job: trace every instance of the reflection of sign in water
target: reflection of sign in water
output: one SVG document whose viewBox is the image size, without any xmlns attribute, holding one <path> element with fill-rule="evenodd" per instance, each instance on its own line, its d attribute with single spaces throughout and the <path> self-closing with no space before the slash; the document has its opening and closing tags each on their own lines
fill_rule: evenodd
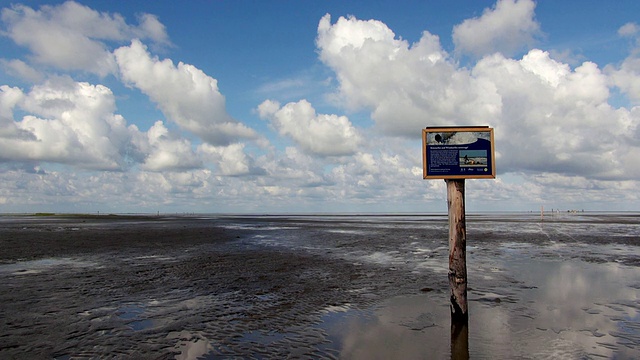
<svg viewBox="0 0 640 360">
<path fill-rule="evenodd" d="M 439 178 L 443 179 L 468 178 L 495 178 L 495 172 L 493 138 L 493 129 L 486 127 L 472 127 L 454 128 L 428 128 L 423 131 L 423 146 L 424 178 Z"/>
</svg>

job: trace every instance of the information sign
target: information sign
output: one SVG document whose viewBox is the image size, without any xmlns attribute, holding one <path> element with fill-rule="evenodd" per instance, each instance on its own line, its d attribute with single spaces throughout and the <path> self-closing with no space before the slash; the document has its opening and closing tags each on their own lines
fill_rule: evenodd
<svg viewBox="0 0 640 360">
<path fill-rule="evenodd" d="M 423 151 L 424 179 L 456 179 L 479 178 L 496 178 L 494 156 L 494 149 L 493 128 L 485 127 L 434 127 L 423 129 Z"/>
</svg>

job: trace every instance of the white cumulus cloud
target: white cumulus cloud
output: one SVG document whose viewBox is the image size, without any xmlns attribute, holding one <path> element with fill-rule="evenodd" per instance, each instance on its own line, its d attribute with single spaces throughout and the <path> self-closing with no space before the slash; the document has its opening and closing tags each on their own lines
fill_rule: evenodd
<svg viewBox="0 0 640 360">
<path fill-rule="evenodd" d="M 611 77 L 612 83 L 616 86 L 632 101 L 636 104 L 640 104 L 640 54 L 637 56 L 631 56 L 625 59 L 619 67 L 609 66 L 606 69 Z"/>
<path fill-rule="evenodd" d="M 144 45 L 139 40 L 133 40 L 130 46 L 121 47 L 114 52 L 123 80 L 139 89 L 155 102 L 169 120 L 205 141 L 214 145 L 227 145 L 242 139 L 257 139 L 257 134 L 254 130 L 235 120 L 226 112 L 225 97 L 218 91 L 217 82 L 195 66 L 179 62 L 177 66 L 169 59 L 162 60 L 151 56 Z"/>
<path fill-rule="evenodd" d="M 633 36 L 639 33 L 640 33 L 640 27 L 637 23 L 629 22 L 619 28 L 618 33 L 621 36 Z"/>
<path fill-rule="evenodd" d="M 623 37 L 628 37 L 635 40 L 634 47 L 628 57 L 623 60 L 621 64 L 610 64 L 605 67 L 605 71 L 610 75 L 612 84 L 617 87 L 635 104 L 640 104 L 640 26 L 635 23 L 627 23 L 618 30 L 618 34 Z"/>
<path fill-rule="evenodd" d="M 486 56 L 470 69 L 462 68 L 442 50 L 437 37 L 425 32 L 419 41 L 411 45 L 395 36 L 383 23 L 342 17 L 333 25 L 328 14 L 319 21 L 317 42 L 321 60 L 335 71 L 339 86 L 339 96 L 347 107 L 368 109 L 378 128 L 386 135 L 413 137 L 422 127 L 437 125 L 490 125 L 496 128 L 496 147 L 499 172 L 545 172 L 612 180 L 635 178 L 640 171 L 640 165 L 629 164 L 626 159 L 635 158 L 639 145 L 637 135 L 638 112 L 624 108 L 616 109 L 609 104 L 611 80 L 619 76 L 616 84 L 630 94 L 638 83 L 634 58 L 629 58 L 610 78 L 595 63 L 585 62 L 575 68 L 551 58 L 548 52 L 533 49 L 520 59 L 509 58 L 500 53 Z M 503 11 L 505 6 L 525 6 L 520 3 L 498 2 L 495 12 Z"/>
<path fill-rule="evenodd" d="M 540 26 L 534 17 L 535 3 L 531 0 L 498 0 L 494 8 L 485 10 L 481 17 L 466 20 L 454 27 L 452 36 L 457 51 L 466 54 L 470 54 L 479 58 L 495 52 L 500 52 L 507 56 L 512 55 L 517 51 L 533 44 L 536 37 L 540 32 Z"/>
<path fill-rule="evenodd" d="M 473 69 L 474 77 L 492 83 L 502 103 L 502 111 L 492 122 L 496 129 L 496 151 L 500 154 L 499 165 L 505 171 L 543 172 L 582 176 L 598 179 L 626 179 L 636 177 L 640 171 L 640 166 L 624 164 L 626 159 L 635 156 L 640 144 L 634 138 L 633 124 L 638 122 L 637 113 L 624 108 L 616 109 L 608 104 L 609 92 L 607 76 L 593 63 L 587 62 L 572 70 L 567 65 L 550 59 L 548 53 L 537 50 L 533 50 L 520 60 L 509 59 L 499 55 L 484 58 Z"/>
<path fill-rule="evenodd" d="M 296 144 L 309 153 L 321 156 L 336 156 L 351 155 L 355 153 L 362 141 L 361 135 L 346 116 L 341 116 L 326 114 L 318 114 L 308 101 L 304 100 L 294 103 L 289 103 L 281 107 L 278 103 L 268 100 L 260 105 L 258 109 L 261 117 L 269 120 L 281 135 L 291 138 Z"/>
<path fill-rule="evenodd" d="M 44 76 L 41 72 L 32 67 L 25 62 L 21 60 L 16 59 L 12 60 L 8 60 L 0 59 L 0 63 L 6 71 L 8 73 L 14 76 L 28 81 L 34 83 L 40 82 Z"/>
<path fill-rule="evenodd" d="M 187 140 L 171 133 L 164 125 L 161 121 L 157 121 L 146 133 L 146 141 L 138 142 L 138 146 L 145 150 L 146 156 L 142 165 L 145 170 L 158 171 L 182 171 L 190 169 L 202 167 L 202 163 L 192 149 L 191 143 Z"/>
<path fill-rule="evenodd" d="M 438 37 L 425 31 L 419 41 L 413 44 L 395 38 L 394 33 L 381 22 L 359 20 L 353 17 L 340 19 L 332 26 L 330 15 L 325 15 L 319 22 L 317 42 L 321 60 L 335 72 L 339 85 L 339 98 L 349 109 L 369 109 L 377 127 L 385 134 L 414 137 L 416 130 L 428 126 L 467 124 L 471 121 L 487 124 L 499 112 L 501 104 L 491 82 L 472 80 L 468 71 L 458 68 L 441 46 Z"/>
<path fill-rule="evenodd" d="M 111 41 L 119 42 L 128 41 L 134 38 L 150 39 L 159 43 L 168 43 L 168 37 L 164 28 L 155 16 L 147 14 L 140 15 L 140 26 L 128 25 L 120 14 L 102 13 L 73 1 L 68 1 L 59 5 L 52 6 L 46 5 L 37 10 L 20 4 L 2 10 L 2 20 L 6 27 L 6 33 L 16 44 L 27 47 L 31 51 L 33 60 L 38 63 L 54 66 L 63 70 L 82 70 L 91 72 L 102 76 L 116 72 L 116 65 L 112 54 L 105 43 Z"/>
<path fill-rule="evenodd" d="M 265 171 L 256 166 L 254 159 L 245 153 L 245 145 L 240 143 L 235 143 L 225 146 L 215 146 L 208 144 L 203 144 L 198 147 L 198 151 L 204 159 L 212 162 L 217 166 L 218 170 L 217 174 L 228 176 L 236 176 L 261 174 Z"/>
<path fill-rule="evenodd" d="M 6 160 L 23 161 L 47 161 L 77 165 L 81 167 L 97 169 L 117 169 L 125 165 L 127 145 L 136 128 L 127 128 L 124 119 L 115 113 L 115 99 L 111 90 L 101 85 L 93 85 L 83 82 L 76 82 L 68 78 L 55 78 L 33 88 L 30 92 L 24 93 L 19 89 L 2 86 L 0 94 L 0 127 L 0 157 Z M 16 108 L 28 114 L 19 120 L 13 119 L 13 113 Z"/>
</svg>

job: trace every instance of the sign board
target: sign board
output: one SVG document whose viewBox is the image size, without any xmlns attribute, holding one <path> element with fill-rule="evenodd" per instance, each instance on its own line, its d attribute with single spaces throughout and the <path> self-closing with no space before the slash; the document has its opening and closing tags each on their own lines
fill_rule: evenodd
<svg viewBox="0 0 640 360">
<path fill-rule="evenodd" d="M 494 143 L 493 128 L 485 127 L 435 127 L 423 129 L 423 179 L 457 179 L 480 178 L 496 178 L 494 156 Z"/>
</svg>

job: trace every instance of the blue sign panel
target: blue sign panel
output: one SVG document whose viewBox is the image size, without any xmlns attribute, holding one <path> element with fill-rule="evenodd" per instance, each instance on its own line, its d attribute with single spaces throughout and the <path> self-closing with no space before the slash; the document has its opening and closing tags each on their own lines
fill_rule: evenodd
<svg viewBox="0 0 640 360">
<path fill-rule="evenodd" d="M 453 128 L 426 128 L 423 132 L 423 145 L 424 179 L 434 179 L 495 178 L 495 171 L 493 137 L 493 129 L 486 127 L 467 127 Z"/>
</svg>

